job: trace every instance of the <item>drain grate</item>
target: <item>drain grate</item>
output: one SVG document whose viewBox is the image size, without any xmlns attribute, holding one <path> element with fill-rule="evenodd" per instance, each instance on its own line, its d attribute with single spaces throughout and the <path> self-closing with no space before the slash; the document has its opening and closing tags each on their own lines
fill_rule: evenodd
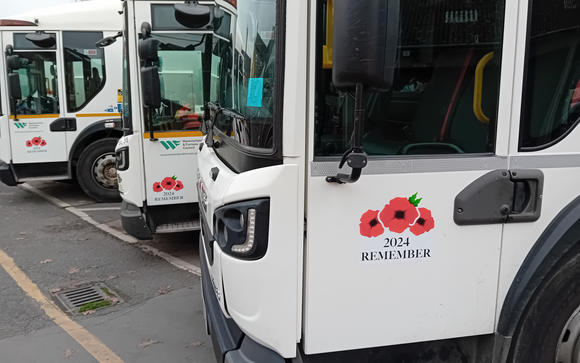
<svg viewBox="0 0 580 363">
<path fill-rule="evenodd" d="M 64 305 L 69 312 L 73 312 L 77 310 L 82 306 L 88 303 L 102 301 L 108 298 L 114 297 L 118 300 L 120 300 L 116 294 L 113 294 L 109 288 L 103 284 L 100 284 L 57 293 L 56 296 L 60 302 Z"/>
</svg>

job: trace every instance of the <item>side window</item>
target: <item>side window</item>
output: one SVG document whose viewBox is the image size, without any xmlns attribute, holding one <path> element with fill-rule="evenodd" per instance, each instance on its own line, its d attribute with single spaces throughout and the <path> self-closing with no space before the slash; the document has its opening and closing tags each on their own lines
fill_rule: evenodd
<svg viewBox="0 0 580 363">
<path fill-rule="evenodd" d="M 22 98 L 16 102 L 16 110 L 18 115 L 37 114 L 60 114 L 59 102 L 58 79 L 56 57 L 56 53 L 52 51 L 48 52 L 16 52 L 20 57 L 20 68 L 18 71 L 20 82 Z"/>
<path fill-rule="evenodd" d="M 575 2 L 567 0 L 537 1 L 531 1 L 528 35 L 529 43 L 525 68 L 520 141 L 520 151 L 533 151 L 548 147 L 558 142 L 580 121 L 580 39 L 578 35 L 580 28 L 580 9 Z"/>
<path fill-rule="evenodd" d="M 165 131 L 198 130 L 201 125 L 201 118 L 203 114 L 204 100 L 204 80 L 203 67 L 206 45 L 205 41 L 210 38 L 202 34 L 169 33 L 153 34 L 154 38 L 158 39 L 158 53 L 159 59 L 156 63 L 159 73 L 161 93 L 161 107 L 154 112 L 153 119 L 154 131 Z M 150 126 L 147 122 L 145 127 L 148 132 Z"/>
<path fill-rule="evenodd" d="M 394 85 L 388 93 L 367 94 L 365 128 L 363 142 L 364 149 L 370 155 L 409 155 L 491 153 L 495 152 L 495 146 L 504 19 L 504 0 L 457 2 L 419 0 L 401 2 L 399 40 Z M 323 50 L 326 38 L 327 8 L 327 0 L 318 0 L 317 23 L 318 42 L 317 49 L 315 152 L 315 156 L 339 156 L 350 148 L 353 129 L 353 117 L 354 103 L 352 96 L 335 89 L 332 83 L 332 70 L 324 67 Z"/>
<path fill-rule="evenodd" d="M 65 78 L 67 97 L 67 110 L 70 112 L 75 112 L 81 109 L 93 99 L 104 87 L 106 78 L 105 67 L 104 49 L 100 49 L 95 46 L 96 42 L 104 37 L 102 32 L 63 32 L 63 40 L 65 67 Z"/>
</svg>

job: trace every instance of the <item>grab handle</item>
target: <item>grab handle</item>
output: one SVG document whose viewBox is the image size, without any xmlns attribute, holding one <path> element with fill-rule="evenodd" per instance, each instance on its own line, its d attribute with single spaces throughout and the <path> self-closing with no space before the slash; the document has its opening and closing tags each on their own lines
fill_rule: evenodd
<svg viewBox="0 0 580 363">
<path fill-rule="evenodd" d="M 473 107 L 474 113 L 477 119 L 484 124 L 489 125 L 489 119 L 483 112 L 481 105 L 482 99 L 483 79 L 483 75 L 484 69 L 487 64 L 494 56 L 494 52 L 490 52 L 483 57 L 479 62 L 476 68 L 475 75 L 475 79 Z"/>
</svg>

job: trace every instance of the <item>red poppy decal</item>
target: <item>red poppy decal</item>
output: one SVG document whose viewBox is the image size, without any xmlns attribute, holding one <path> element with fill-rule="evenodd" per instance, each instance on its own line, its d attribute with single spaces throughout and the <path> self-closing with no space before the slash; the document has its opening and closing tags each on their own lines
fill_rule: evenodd
<svg viewBox="0 0 580 363">
<path fill-rule="evenodd" d="M 161 182 L 158 182 L 154 183 L 153 188 L 154 192 L 160 192 L 164 190 L 168 191 L 174 189 L 172 190 L 178 191 L 182 190 L 184 187 L 183 183 L 180 181 L 176 179 L 178 178 L 174 175 L 173 177 L 168 177 L 164 178 Z"/>
<path fill-rule="evenodd" d="M 28 140 L 26 141 L 26 145 L 27 147 L 38 146 L 44 146 L 48 143 L 40 137 L 35 137 L 30 140 Z"/>
<path fill-rule="evenodd" d="M 163 188 L 159 182 L 157 182 L 153 184 L 153 188 L 154 192 L 159 192 L 163 191 Z"/>
<path fill-rule="evenodd" d="M 174 189 L 176 191 L 182 190 L 184 187 L 182 182 L 178 180 L 177 179 Z"/>
<path fill-rule="evenodd" d="M 161 184 L 164 189 L 169 190 L 173 189 L 175 187 L 176 183 L 175 179 L 176 179 L 175 175 L 174 177 L 167 177 L 162 180 Z"/>
<path fill-rule="evenodd" d="M 415 224 L 410 227 L 410 231 L 415 235 L 418 236 L 429 231 L 434 228 L 434 220 L 431 214 L 431 211 L 425 208 L 419 208 L 419 217 L 415 223 Z"/>
<path fill-rule="evenodd" d="M 400 198 L 395 198 L 390 201 L 379 214 L 380 219 L 383 223 L 391 232 L 400 233 L 404 231 L 415 221 L 418 216 L 417 208 L 407 199 L 398 197 Z"/>
<path fill-rule="evenodd" d="M 360 220 L 360 232 L 362 236 L 369 237 L 377 237 L 383 233 L 385 229 L 395 233 L 402 233 L 409 228 L 412 233 L 418 236 L 427 232 L 434 228 L 434 220 L 430 210 L 426 208 L 417 208 L 422 199 L 417 197 L 418 193 L 415 194 L 409 198 L 398 197 L 393 199 L 380 211 L 369 210 L 363 214 Z"/>
<path fill-rule="evenodd" d="M 364 213 L 360 219 L 360 232 L 362 236 L 369 237 L 377 237 L 383 233 L 384 229 L 378 219 L 378 215 L 379 211 L 368 210 L 368 211 Z"/>
</svg>

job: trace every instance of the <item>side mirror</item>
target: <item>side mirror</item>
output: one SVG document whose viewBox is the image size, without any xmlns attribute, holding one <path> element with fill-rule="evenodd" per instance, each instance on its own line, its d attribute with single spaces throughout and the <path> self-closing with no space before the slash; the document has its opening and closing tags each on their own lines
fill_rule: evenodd
<svg viewBox="0 0 580 363">
<path fill-rule="evenodd" d="M 158 47 L 158 43 L 157 39 L 151 38 L 147 38 L 139 41 L 138 48 L 139 57 L 143 60 L 150 62 L 158 61 L 158 53 L 157 49 Z"/>
<path fill-rule="evenodd" d="M 6 59 L 8 69 L 12 71 L 15 71 L 20 69 L 20 57 L 17 55 L 11 55 L 7 57 L 7 61 Z"/>
<path fill-rule="evenodd" d="M 17 73 L 11 73 L 9 74 L 8 75 L 8 81 L 9 91 L 10 97 L 14 100 L 20 100 L 22 97 L 21 91 L 19 74 Z"/>
<path fill-rule="evenodd" d="M 152 109 L 161 107 L 161 91 L 158 70 L 157 66 L 150 66 L 141 68 L 142 96 L 143 98 L 144 106 Z"/>
<path fill-rule="evenodd" d="M 116 36 L 110 37 L 106 37 L 96 42 L 95 45 L 98 48 L 104 48 L 116 42 L 116 39 L 120 36 L 118 35 Z"/>
<path fill-rule="evenodd" d="M 55 46 L 56 44 L 56 39 L 52 36 L 43 32 L 39 31 L 38 31 L 33 34 L 28 34 L 24 37 L 37 46 L 41 48 L 51 48 Z"/>
<path fill-rule="evenodd" d="M 388 92 L 393 84 L 394 72 L 396 67 L 399 32 L 399 22 L 400 0 L 359 0 L 355 1 L 334 1 L 333 62 L 333 83 L 337 89 L 345 91 L 353 91 L 358 83 L 362 84 L 365 90 L 377 92 Z"/>
<path fill-rule="evenodd" d="M 213 19 L 212 13 L 213 7 L 205 5 L 200 5 L 195 2 L 191 3 L 190 2 L 183 4 L 175 4 L 174 6 L 175 14 L 174 14 L 176 21 L 185 27 L 192 29 L 197 29 L 206 27 L 210 25 Z"/>
</svg>

